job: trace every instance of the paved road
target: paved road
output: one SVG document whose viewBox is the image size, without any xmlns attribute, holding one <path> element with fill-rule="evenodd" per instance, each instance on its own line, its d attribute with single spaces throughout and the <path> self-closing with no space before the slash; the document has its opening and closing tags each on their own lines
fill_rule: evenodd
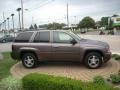
<svg viewBox="0 0 120 90">
<path fill-rule="evenodd" d="M 10 52 L 11 51 L 11 47 L 12 43 L 0 43 L 0 53 L 3 52 Z"/>
</svg>

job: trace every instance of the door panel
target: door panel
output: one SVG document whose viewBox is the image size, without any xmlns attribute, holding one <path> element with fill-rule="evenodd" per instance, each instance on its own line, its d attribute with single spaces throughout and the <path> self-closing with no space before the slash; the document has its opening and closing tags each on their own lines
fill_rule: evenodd
<svg viewBox="0 0 120 90">
<path fill-rule="evenodd" d="M 46 60 L 51 60 L 52 58 L 52 54 L 53 56 L 52 51 L 52 46 L 50 40 L 50 32 L 48 31 L 40 31 L 42 32 L 37 32 L 37 35 L 36 33 L 35 37 L 33 41 L 34 42 L 34 46 L 37 50 L 38 56 L 39 59 L 43 61 Z"/>
<path fill-rule="evenodd" d="M 63 44 L 55 43 L 57 44 L 52 44 L 53 58 L 53 60 L 57 60 L 55 61 L 59 60 L 62 61 L 60 60 L 65 61 L 76 61 L 80 60 L 80 53 L 79 44 L 74 45 L 70 44 Z"/>
<path fill-rule="evenodd" d="M 68 34 L 64 32 L 54 31 L 53 34 L 53 41 L 52 46 L 53 56 L 53 60 L 58 61 L 56 60 L 65 61 L 76 61 L 80 60 L 80 48 L 79 43 L 73 44 L 75 45 L 71 44 L 72 39 L 73 40 L 75 39 L 73 38 Z"/>
<path fill-rule="evenodd" d="M 34 48 L 38 49 L 37 50 L 39 60 L 43 61 L 52 60 L 52 45 L 49 43 L 36 43 L 32 44 Z"/>
</svg>

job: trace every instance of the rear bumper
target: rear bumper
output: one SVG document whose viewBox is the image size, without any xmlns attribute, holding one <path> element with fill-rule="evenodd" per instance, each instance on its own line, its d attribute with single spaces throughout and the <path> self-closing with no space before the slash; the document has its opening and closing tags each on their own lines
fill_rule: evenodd
<svg viewBox="0 0 120 90">
<path fill-rule="evenodd" d="M 109 61 L 111 59 L 112 53 L 110 52 L 108 52 L 104 54 L 104 58 L 103 59 L 105 63 Z"/>
</svg>

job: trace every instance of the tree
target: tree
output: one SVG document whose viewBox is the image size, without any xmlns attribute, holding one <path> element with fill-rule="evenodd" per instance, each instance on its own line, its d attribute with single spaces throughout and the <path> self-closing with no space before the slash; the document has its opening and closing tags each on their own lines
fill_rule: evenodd
<svg viewBox="0 0 120 90">
<path fill-rule="evenodd" d="M 96 29 L 100 28 L 100 21 L 96 21 L 95 24 Z"/>
<path fill-rule="evenodd" d="M 107 27 L 108 25 L 108 17 L 102 17 L 101 20 L 100 24 L 102 28 L 103 27 Z"/>
<path fill-rule="evenodd" d="M 40 28 L 52 29 L 56 30 L 57 29 L 61 29 L 66 25 L 63 23 L 58 23 L 54 22 L 52 23 L 41 25 L 39 25 L 39 29 Z"/>
<path fill-rule="evenodd" d="M 94 19 L 90 18 L 92 17 L 86 16 L 88 17 L 84 17 L 82 20 L 81 22 L 80 20 L 80 23 L 78 25 L 79 28 L 88 28 L 86 29 L 90 28 L 94 28 L 95 27 L 95 23 Z"/>
<path fill-rule="evenodd" d="M 34 24 L 34 29 L 37 30 L 38 29 L 37 24 Z"/>
<path fill-rule="evenodd" d="M 113 20 L 110 19 L 109 26 L 108 24 L 108 29 L 111 30 L 113 29 Z"/>
<path fill-rule="evenodd" d="M 32 30 L 34 29 L 33 25 L 31 25 L 29 29 Z"/>
<path fill-rule="evenodd" d="M 116 17 L 120 15 L 115 14 L 111 17 Z"/>
</svg>

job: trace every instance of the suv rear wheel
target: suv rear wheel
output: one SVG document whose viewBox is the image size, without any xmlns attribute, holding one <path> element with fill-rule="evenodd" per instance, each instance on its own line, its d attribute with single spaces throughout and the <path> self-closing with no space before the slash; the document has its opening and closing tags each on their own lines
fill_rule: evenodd
<svg viewBox="0 0 120 90">
<path fill-rule="evenodd" d="M 22 56 L 22 61 L 23 65 L 27 68 L 32 68 L 36 67 L 37 63 L 37 59 L 35 55 L 31 53 L 27 53 Z"/>
<path fill-rule="evenodd" d="M 88 53 L 85 57 L 85 65 L 89 68 L 94 69 L 99 68 L 102 64 L 102 58 L 101 54 L 100 54 L 96 52 L 92 52 Z"/>
</svg>

